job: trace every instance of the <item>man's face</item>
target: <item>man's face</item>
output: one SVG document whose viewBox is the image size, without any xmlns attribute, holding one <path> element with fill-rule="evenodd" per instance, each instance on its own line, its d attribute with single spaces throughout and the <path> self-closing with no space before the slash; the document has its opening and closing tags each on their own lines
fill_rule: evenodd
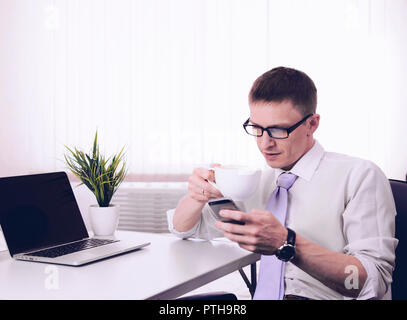
<svg viewBox="0 0 407 320">
<path fill-rule="evenodd" d="M 268 165 L 274 168 L 281 168 L 284 170 L 290 170 L 294 165 L 308 150 L 312 148 L 314 142 L 312 134 L 318 126 L 319 120 L 319 115 L 314 115 L 306 120 L 306 121 L 290 133 L 288 138 L 284 139 L 274 139 L 269 137 L 268 133 L 264 131 L 263 136 L 256 138 L 258 148 L 265 158 Z M 288 128 L 295 124 L 305 117 L 298 110 L 293 107 L 292 102 L 288 100 L 280 102 L 257 102 L 250 105 L 250 123 L 258 125 L 264 128 L 272 126 L 275 127 Z"/>
</svg>

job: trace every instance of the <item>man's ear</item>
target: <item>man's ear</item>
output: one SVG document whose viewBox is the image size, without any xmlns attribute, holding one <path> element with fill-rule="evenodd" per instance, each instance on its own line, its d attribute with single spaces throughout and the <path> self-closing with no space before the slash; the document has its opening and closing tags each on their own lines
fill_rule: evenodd
<svg viewBox="0 0 407 320">
<path fill-rule="evenodd" d="M 314 133 L 317 128 L 318 128 L 319 124 L 320 116 L 319 114 L 317 114 L 313 115 L 310 119 L 309 124 L 310 128 L 308 129 L 310 129 L 310 133 Z"/>
</svg>

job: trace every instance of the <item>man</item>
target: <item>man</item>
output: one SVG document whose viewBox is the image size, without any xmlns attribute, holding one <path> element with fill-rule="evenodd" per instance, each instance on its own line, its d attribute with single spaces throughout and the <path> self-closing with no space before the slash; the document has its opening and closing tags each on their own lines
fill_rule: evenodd
<svg viewBox="0 0 407 320">
<path fill-rule="evenodd" d="M 270 168 L 263 171 L 259 188 L 254 196 L 240 205 L 241 211 L 222 210 L 220 215 L 246 223 L 242 225 L 217 222 L 207 203 L 211 199 L 223 197 L 207 180 L 214 181 L 213 171 L 201 168 L 195 169 L 189 180 L 189 192 L 179 203 L 176 209 L 168 212 L 169 229 L 175 234 L 183 238 L 192 237 L 207 239 L 224 236 L 237 243 L 244 249 L 262 254 L 258 284 L 254 299 L 374 299 L 391 298 L 390 288 L 394 266 L 397 241 L 394 237 L 396 211 L 388 179 L 376 165 L 369 161 L 327 151 L 312 137 L 319 124 L 320 116 L 316 113 L 317 91 L 313 82 L 305 73 L 294 69 L 279 67 L 266 72 L 255 81 L 249 95 L 250 117 L 244 124 L 246 132 L 256 137 L 257 145 Z M 291 180 L 290 185 L 283 186 L 286 179 Z M 353 128 L 343 127 L 347 131 Z"/>
</svg>

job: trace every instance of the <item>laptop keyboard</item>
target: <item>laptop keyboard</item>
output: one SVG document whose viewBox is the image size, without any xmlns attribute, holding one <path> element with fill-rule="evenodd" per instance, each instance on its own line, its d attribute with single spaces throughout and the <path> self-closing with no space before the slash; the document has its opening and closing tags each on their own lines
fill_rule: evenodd
<svg viewBox="0 0 407 320">
<path fill-rule="evenodd" d="M 77 242 L 56 247 L 33 252 L 27 255 L 31 256 L 35 256 L 53 258 L 72 253 L 101 246 L 119 241 L 120 240 L 98 239 L 91 238 L 91 239 L 82 240 Z"/>
</svg>

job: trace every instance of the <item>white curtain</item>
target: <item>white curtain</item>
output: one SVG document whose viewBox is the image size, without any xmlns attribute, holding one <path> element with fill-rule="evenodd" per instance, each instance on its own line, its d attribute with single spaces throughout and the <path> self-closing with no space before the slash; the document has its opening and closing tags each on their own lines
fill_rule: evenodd
<svg viewBox="0 0 407 320">
<path fill-rule="evenodd" d="M 284 65 L 305 71 L 316 83 L 319 95 L 318 112 L 322 118 L 316 137 L 326 149 L 369 159 L 378 164 L 388 177 L 404 179 L 407 169 L 407 92 L 402 85 L 407 83 L 407 0 L 294 1 L 245 0 L 1 0 L 0 8 L 0 176 L 66 169 L 63 159 L 65 145 L 89 151 L 97 128 L 102 151 L 109 156 L 125 146 L 130 173 L 137 175 L 189 174 L 194 167 L 211 163 L 265 165 L 253 139 L 244 133 L 242 125 L 249 115 L 247 95 L 253 81 L 262 73 L 276 66 Z"/>
</svg>

